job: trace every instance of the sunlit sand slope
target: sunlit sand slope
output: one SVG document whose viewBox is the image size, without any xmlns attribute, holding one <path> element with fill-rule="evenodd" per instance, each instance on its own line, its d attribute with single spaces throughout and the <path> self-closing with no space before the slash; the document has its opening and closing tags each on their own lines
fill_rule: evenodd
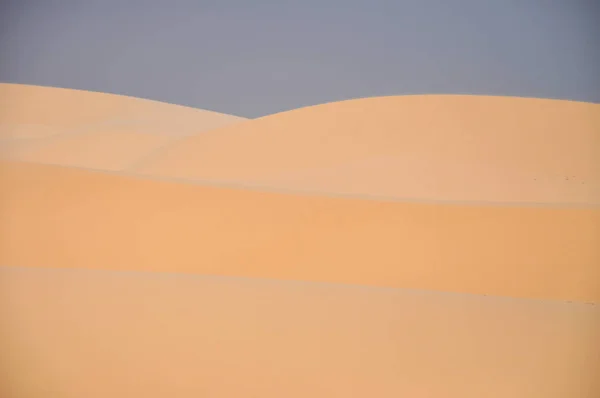
<svg viewBox="0 0 600 398">
<path fill-rule="evenodd" d="M 333 103 L 281 113 L 185 139 L 172 144 L 161 154 L 135 169 L 150 174 L 213 182 L 231 182 L 283 189 L 418 199 L 517 202 L 545 202 L 600 203 L 600 105 L 554 100 L 475 96 L 431 95 L 370 98 Z"/>
<path fill-rule="evenodd" d="M 101 93 L 46 87 L 6 84 L 0 84 L 0 158 L 110 170 L 117 170 L 134 166 L 139 161 L 173 140 L 185 136 L 239 122 L 246 119 L 228 115 L 137 98 Z"/>
<path fill-rule="evenodd" d="M 171 137 L 159 134 L 149 134 L 131 127 L 123 128 L 112 128 L 107 127 L 92 129 L 83 134 L 62 135 L 27 143 L 17 142 L 7 146 L 2 153 L 4 159 L 10 159 L 41 163 L 81 167 L 104 170 L 123 170 L 169 142 Z"/>
<path fill-rule="evenodd" d="M 64 129 L 99 123 L 117 122 L 128 123 L 140 122 L 167 123 L 173 124 L 172 129 L 176 130 L 178 126 L 192 122 L 196 131 L 217 128 L 236 121 L 245 120 L 244 118 L 203 110 L 132 97 L 96 92 L 48 87 L 0 83 L 0 122 L 6 132 L 10 131 L 6 125 L 33 126 L 33 131 L 40 126 L 49 126 Z M 22 133 L 13 133 L 14 138 L 29 135 L 47 135 L 47 133 L 30 133 L 26 127 L 16 127 Z"/>
<path fill-rule="evenodd" d="M 4 398 L 49 397 L 71 398 L 138 397 L 369 397 L 554 398 L 597 398 L 600 391 L 600 312 L 598 306 L 387 289 L 374 289 L 291 282 L 88 271 L 13 269 L 1 268 L 0 273 L 0 318 L 4 321 L 0 333 L 0 389 Z"/>
<path fill-rule="evenodd" d="M 600 296 L 600 208 L 508 207 L 390 202 L 246 191 L 140 179 L 64 167 L 0 162 L 0 185 L 4 191 L 0 199 L 0 261 L 2 265 L 180 272 L 337 282 L 382 286 L 434 289 L 485 294 L 599 302 Z"/>
</svg>

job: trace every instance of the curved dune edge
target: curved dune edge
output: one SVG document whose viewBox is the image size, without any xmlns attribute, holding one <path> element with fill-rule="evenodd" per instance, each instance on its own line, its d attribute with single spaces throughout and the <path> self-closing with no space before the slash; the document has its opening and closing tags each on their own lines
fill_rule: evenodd
<svg viewBox="0 0 600 398">
<path fill-rule="evenodd" d="M 489 397 L 558 398 L 567 397 L 596 398 L 599 390 L 600 355 L 597 337 L 600 332 L 600 313 L 597 306 L 422 292 L 241 279 L 77 270 L 0 269 L 1 317 L 5 322 L 0 330 L 0 391 L 4 397 L 48 396 L 48 390 L 63 398 L 96 397 L 197 397 L 201 396 L 320 397 L 332 396 L 331 392 L 346 397 L 423 397 L 442 396 L 472 398 Z"/>
<path fill-rule="evenodd" d="M 0 84 L 0 158 L 5 159 L 116 171 L 131 167 L 168 144 L 182 137 L 201 133 L 245 120 L 245 118 L 138 98 L 87 91 L 13 84 Z"/>
<path fill-rule="evenodd" d="M 205 129 L 219 127 L 235 121 L 247 120 L 246 118 L 205 110 L 140 98 L 99 92 L 52 87 L 20 84 L 0 83 L 0 124 L 37 124 L 67 127 L 104 122 L 108 119 L 126 121 L 142 120 L 156 122 L 165 121 L 182 124 L 193 121 L 200 122 L 205 125 Z M 202 124 L 196 127 L 203 130 Z"/>
<path fill-rule="evenodd" d="M 600 209 L 580 208 L 469 206 L 398 203 L 322 197 L 310 197 L 207 187 L 139 179 L 44 165 L 1 162 L 0 183 L 7 193 L 1 198 L 0 264 L 10 266 L 77 268 L 155 271 L 257 277 L 424 289 L 507 296 L 593 302 L 600 302 Z"/>
<path fill-rule="evenodd" d="M 509 202 L 599 204 L 600 200 L 600 169 L 596 166 L 600 153 L 600 105 L 567 101 L 502 97 L 413 95 L 350 100 L 293 110 L 214 130 L 207 134 L 188 137 L 168 145 L 151 158 L 128 171 L 150 175 L 208 182 L 276 187 L 281 189 L 339 194 L 440 200 Z"/>
</svg>

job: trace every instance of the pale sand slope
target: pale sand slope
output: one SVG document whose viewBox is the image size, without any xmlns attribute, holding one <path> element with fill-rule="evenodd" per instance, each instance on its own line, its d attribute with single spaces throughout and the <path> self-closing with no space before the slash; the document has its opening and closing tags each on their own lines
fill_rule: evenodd
<svg viewBox="0 0 600 398">
<path fill-rule="evenodd" d="M 600 393 L 600 313 L 599 306 L 394 289 L 352 287 L 324 284 L 123 272 L 0 268 L 0 318 L 4 322 L 0 332 L 0 386 L 3 398 L 186 397 L 383 397 L 531 398 L 598 397 Z"/>
<path fill-rule="evenodd" d="M 24 85 L 0 84 L 0 158 L 109 170 L 119 170 L 130 167 L 170 142 L 179 138 L 242 121 L 247 119 L 234 116 L 137 98 L 85 91 Z"/>
<path fill-rule="evenodd" d="M 206 130 L 221 127 L 228 124 L 246 119 L 240 117 L 214 112 L 138 98 L 112 94 L 78 90 L 16 84 L 0 84 L 0 123 L 7 125 L 14 125 L 53 126 L 61 128 L 75 127 L 110 121 L 132 122 L 143 121 L 158 123 L 165 122 L 176 125 L 183 125 L 191 122 L 195 124 L 195 130 Z"/>
<path fill-rule="evenodd" d="M 42 139 L 14 142 L 0 147 L 0 158 L 7 160 L 13 160 L 87 168 L 93 169 L 115 171 L 124 170 L 171 142 L 174 138 L 164 134 L 149 134 L 143 129 L 128 127 L 99 127 L 88 130 L 83 134 L 61 135 L 47 139 Z"/>
<path fill-rule="evenodd" d="M 369 98 L 332 103 L 290 111 L 223 128 L 176 142 L 135 170 L 148 174 L 211 182 L 233 182 L 270 188 L 434 200 L 464 200 L 506 202 L 551 202 L 600 203 L 600 105 L 554 100 L 501 97 L 438 95 Z"/>
<path fill-rule="evenodd" d="M 336 282 L 382 286 L 420 288 L 497 295 L 600 302 L 600 208 L 491 206 L 407 203 L 269 193 L 147 180 L 65 167 L 0 162 L 0 185 L 5 193 L 0 198 L 0 265 L 179 272 Z"/>
</svg>

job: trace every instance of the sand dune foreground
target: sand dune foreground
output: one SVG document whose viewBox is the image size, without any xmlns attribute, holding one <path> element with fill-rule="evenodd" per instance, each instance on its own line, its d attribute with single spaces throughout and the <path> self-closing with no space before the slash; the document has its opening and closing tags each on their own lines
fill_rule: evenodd
<svg viewBox="0 0 600 398">
<path fill-rule="evenodd" d="M 0 316 L 3 321 L 0 342 L 0 375 L 5 397 L 190 397 L 400 397 L 499 397 L 529 398 L 598 397 L 600 366 L 600 312 L 596 306 L 479 296 L 292 282 L 97 271 L 34 270 L 0 267 Z"/>
<path fill-rule="evenodd" d="M 134 98 L 64 89 L 0 84 L 0 394 L 3 398 L 58 397 L 301 397 L 597 397 L 600 393 L 600 201 L 600 105 L 561 101 L 471 96 L 419 96 L 360 99 L 305 108 L 253 120 Z"/>
</svg>

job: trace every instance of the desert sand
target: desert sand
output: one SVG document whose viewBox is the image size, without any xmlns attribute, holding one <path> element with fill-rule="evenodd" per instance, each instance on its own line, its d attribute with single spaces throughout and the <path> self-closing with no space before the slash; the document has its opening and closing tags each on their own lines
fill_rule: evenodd
<svg viewBox="0 0 600 398">
<path fill-rule="evenodd" d="M 14 145 L 8 149 L 5 158 L 44 163 L 116 171 L 125 169 L 149 154 L 168 143 L 172 138 L 165 135 L 144 133 L 131 128 L 100 128 L 85 133 L 65 136 L 61 135 L 32 143 L 30 142 L 25 145 Z"/>
<path fill-rule="evenodd" d="M 600 312 L 597 306 L 453 294 L 309 283 L 99 271 L 32 270 L 20 268 L 0 268 L 0 316 L 4 324 L 0 334 L 0 375 L 7 397 L 210 397 L 433 397 L 596 398 L 599 390 L 600 356 Z"/>
<path fill-rule="evenodd" d="M 167 123 L 172 130 L 179 126 L 192 127 L 197 131 L 217 128 L 236 121 L 246 120 L 245 118 L 155 101 L 119 95 L 79 90 L 16 84 L 0 83 L 0 122 L 4 125 L 35 125 L 60 127 L 64 131 L 68 128 L 73 128 L 95 124 L 150 122 L 155 123 Z"/>
<path fill-rule="evenodd" d="M 525 207 L 388 202 L 357 199 L 295 195 L 213 187 L 137 178 L 65 167 L 13 162 L 0 163 L 0 184 L 6 191 L 1 204 L 3 224 L 0 234 L 0 265 L 162 271 L 322 281 L 396 287 L 433 289 L 484 294 L 600 302 L 600 212 L 599 208 L 538 206 Z"/>
<path fill-rule="evenodd" d="M 554 100 L 479 96 L 425 95 L 371 98 L 345 101 L 294 110 L 215 130 L 170 144 L 161 153 L 136 169 L 147 174 L 182 178 L 210 183 L 246 184 L 271 189 L 425 200 L 600 204 L 600 105 Z"/>
<path fill-rule="evenodd" d="M 68 89 L 9 84 L 0 84 L 0 158 L 105 170 L 119 170 L 135 166 L 140 161 L 167 144 L 183 137 L 202 133 L 209 130 L 245 120 L 240 117 L 125 96 Z"/>
<path fill-rule="evenodd" d="M 466 96 L 416 96 L 361 99 L 309 107 L 253 120 L 134 98 L 62 89 L 0 84 L 0 396 L 9 398 L 42 397 L 228 397 L 232 396 L 397 397 L 597 397 L 600 392 L 600 266 L 600 106 L 566 101 Z"/>
</svg>

